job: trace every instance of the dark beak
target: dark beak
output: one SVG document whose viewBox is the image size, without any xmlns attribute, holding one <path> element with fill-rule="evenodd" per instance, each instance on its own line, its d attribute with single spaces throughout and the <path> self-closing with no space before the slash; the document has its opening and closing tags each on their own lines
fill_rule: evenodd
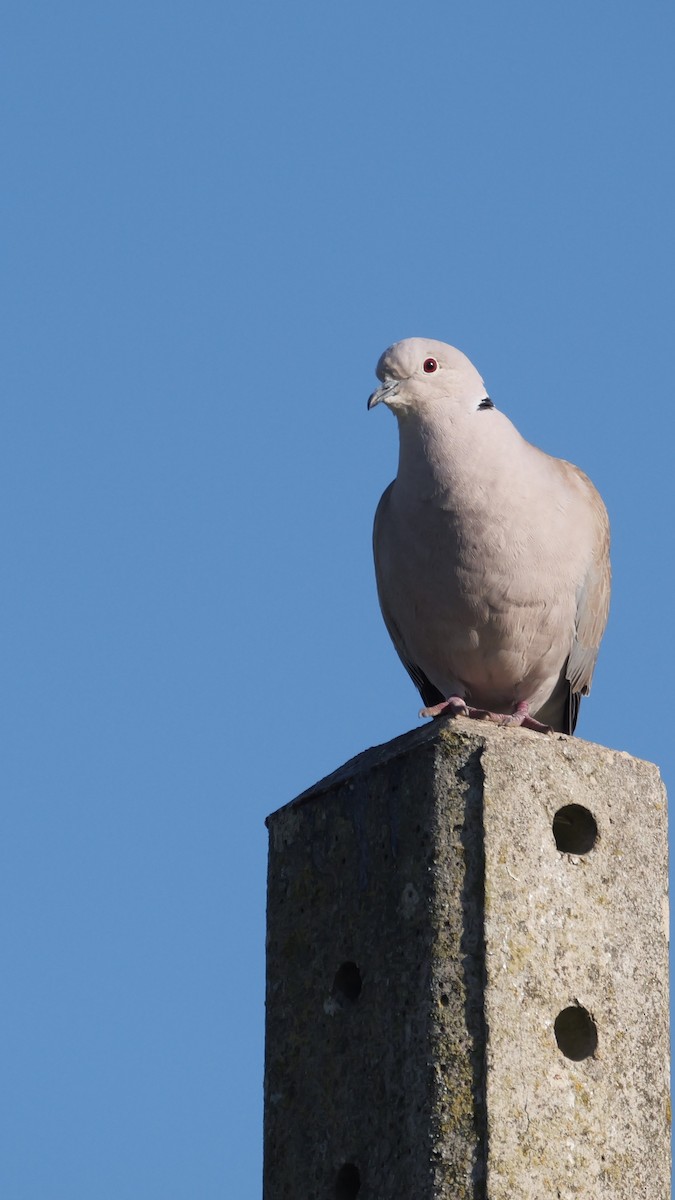
<svg viewBox="0 0 675 1200">
<path fill-rule="evenodd" d="M 371 394 L 368 400 L 367 405 L 368 410 L 382 402 L 386 403 L 396 395 L 399 385 L 398 381 L 394 381 L 382 385 Z"/>
</svg>

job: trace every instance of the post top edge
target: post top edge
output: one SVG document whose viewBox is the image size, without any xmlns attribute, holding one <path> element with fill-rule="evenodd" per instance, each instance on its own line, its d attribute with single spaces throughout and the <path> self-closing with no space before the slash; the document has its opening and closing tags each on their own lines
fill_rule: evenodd
<svg viewBox="0 0 675 1200">
<path fill-rule="evenodd" d="M 465 743 L 467 747 L 497 750 L 507 738 L 513 747 L 515 738 L 522 747 L 530 750 L 545 738 L 545 745 L 563 744 L 566 758 L 577 750 L 580 756 L 597 753 L 635 762 L 659 772 L 658 766 L 645 760 L 638 759 L 626 752 L 558 733 L 545 735 L 520 728 L 506 728 L 461 717 L 451 717 L 438 719 L 361 752 L 321 779 L 273 812 L 264 821 L 269 829 L 270 822 L 290 810 L 306 804 L 340 784 L 414 751 L 452 741 Z"/>
</svg>

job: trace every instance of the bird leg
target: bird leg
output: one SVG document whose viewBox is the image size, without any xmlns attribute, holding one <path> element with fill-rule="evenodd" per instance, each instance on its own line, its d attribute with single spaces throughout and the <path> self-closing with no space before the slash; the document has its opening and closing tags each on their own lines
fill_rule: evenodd
<svg viewBox="0 0 675 1200">
<path fill-rule="evenodd" d="M 460 715 L 480 719 L 485 719 L 488 715 L 487 711 L 477 709 L 469 708 L 463 698 L 454 694 L 441 703 L 421 709 L 418 715 L 421 717 L 437 717 L 443 715 L 456 716 Z"/>
<path fill-rule="evenodd" d="M 519 702 L 513 714 L 502 714 L 468 706 L 462 698 L 455 695 L 440 703 L 433 706 L 423 708 L 419 713 L 419 717 L 437 717 L 442 715 L 457 716 L 464 716 L 472 719 L 487 720 L 502 726 L 518 726 L 543 733 L 551 732 L 551 727 L 538 721 L 530 715 L 528 703 L 524 701 Z"/>
<path fill-rule="evenodd" d="M 518 726 L 542 733 L 548 733 L 552 732 L 552 727 L 540 722 L 530 715 L 527 701 L 522 701 L 517 704 L 515 713 L 510 715 L 504 716 L 496 715 L 497 723 L 506 726 Z M 494 719 L 494 715 L 490 713 L 490 717 Z"/>
</svg>

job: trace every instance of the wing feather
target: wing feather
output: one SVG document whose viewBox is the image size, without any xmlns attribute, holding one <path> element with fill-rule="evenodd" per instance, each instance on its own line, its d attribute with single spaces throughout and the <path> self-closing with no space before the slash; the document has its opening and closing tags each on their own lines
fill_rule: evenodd
<svg viewBox="0 0 675 1200">
<path fill-rule="evenodd" d="M 572 693 L 586 696 L 590 691 L 593 673 L 601 640 L 608 618 L 610 596 L 611 572 L 609 553 L 610 535 L 608 515 L 600 495 L 582 471 L 568 464 L 588 488 L 591 514 L 594 526 L 593 553 L 586 575 L 578 594 L 574 641 L 567 665 L 566 674 Z"/>
</svg>

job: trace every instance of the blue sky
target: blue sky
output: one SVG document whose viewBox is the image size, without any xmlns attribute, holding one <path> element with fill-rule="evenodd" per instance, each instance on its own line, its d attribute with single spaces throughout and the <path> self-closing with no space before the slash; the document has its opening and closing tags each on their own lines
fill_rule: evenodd
<svg viewBox="0 0 675 1200">
<path fill-rule="evenodd" d="M 379 352 L 402 336 L 433 336 L 460 346 L 478 366 L 494 399 L 531 441 L 584 467 L 604 495 L 613 524 L 614 601 L 591 698 L 582 705 L 579 735 L 658 762 L 672 790 L 673 398 L 673 7 L 665 3 L 569 4 L 346 1 L 229 6 L 213 2 L 24 3 L 7 3 L 2 19 L 4 404 L 0 415 L 4 772 L 0 875 L 2 920 L 0 1192 L 11 1200 L 252 1200 L 260 1195 L 266 814 L 353 754 L 417 725 L 418 697 L 391 648 L 377 608 L 369 543 L 373 510 L 396 465 L 396 424 L 383 409 L 365 413 Z"/>
</svg>

